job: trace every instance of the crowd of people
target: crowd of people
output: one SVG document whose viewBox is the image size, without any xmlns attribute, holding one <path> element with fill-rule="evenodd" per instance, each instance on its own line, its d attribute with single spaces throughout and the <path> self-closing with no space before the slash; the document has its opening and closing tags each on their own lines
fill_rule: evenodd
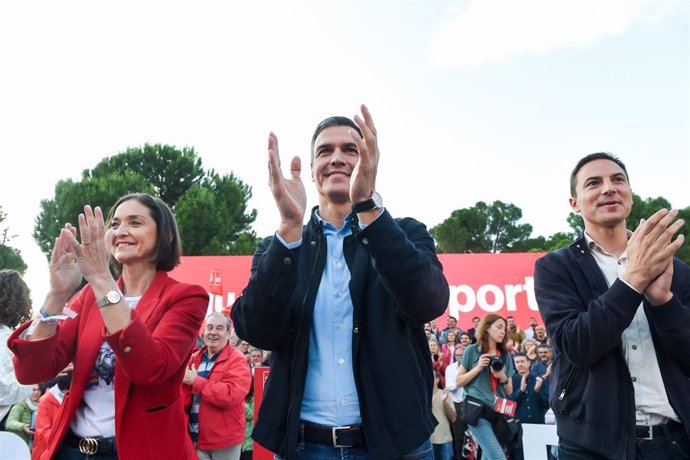
<svg viewBox="0 0 690 460">
<path fill-rule="evenodd" d="M 438 387 L 453 410 L 454 416 L 436 409 L 434 413 L 440 422 L 432 437 L 437 460 L 476 459 L 481 451 L 485 458 L 500 457 L 504 449 L 511 460 L 523 460 L 520 431 L 504 447 L 493 434 L 493 428 L 487 419 L 479 417 L 474 425 L 468 425 L 464 416 L 468 400 L 473 400 L 485 406 L 493 406 L 496 395 L 516 402 L 515 418 L 521 423 L 544 424 L 549 407 L 549 381 L 552 371 L 554 354 L 545 328 L 532 317 L 526 330 L 521 329 L 512 315 L 505 318 L 491 314 L 482 318 L 473 317 L 473 327 L 466 331 L 457 326 L 457 320 L 453 315 L 446 318 L 447 327 L 440 330 L 436 320 L 424 324 L 424 329 L 428 342 L 435 375 L 439 376 Z M 496 356 L 504 365 L 503 370 L 491 371 L 491 356 Z M 465 338 L 456 343 L 456 337 Z M 484 344 L 478 337 L 485 337 Z"/>
<path fill-rule="evenodd" d="M 449 316 L 442 331 L 435 322 L 449 306 L 450 289 L 426 225 L 412 218 L 393 218 L 375 188 L 380 156 L 377 129 L 366 105 L 355 118 L 329 117 L 318 124 L 311 141 L 311 176 L 319 201 L 308 215 L 300 157 L 292 158 L 289 177 L 283 176 L 276 134 L 268 138 L 269 183 L 281 221 L 277 231 L 257 245 L 247 286 L 232 308 L 230 318 L 217 313 L 206 316 L 210 296 L 202 287 L 175 280 L 167 274 L 180 263 L 181 246 L 175 217 L 167 204 L 150 194 L 134 193 L 119 198 L 107 214 L 86 204 L 75 225 L 66 223 L 56 238 L 49 265 L 50 289 L 35 319 L 26 286 L 16 271 L 0 270 L 0 413 L 4 427 L 31 443 L 34 459 L 81 460 L 230 459 L 251 458 L 251 437 L 282 460 L 388 459 L 445 460 L 453 459 L 522 460 L 521 425 L 556 422 L 559 440 L 556 453 L 560 460 L 690 459 L 690 269 L 673 256 L 683 243 L 677 210 L 660 209 L 630 232 L 625 225 L 633 202 L 626 166 L 607 152 L 583 156 L 572 172 L 570 206 L 584 218 L 585 231 L 572 245 L 541 257 L 535 264 L 534 289 L 543 324 L 533 317 L 523 331 L 514 318 L 492 314 L 474 318 L 467 332 L 458 328 L 457 318 Z M 271 367 L 254 427 L 252 373 L 262 363 Z"/>
</svg>

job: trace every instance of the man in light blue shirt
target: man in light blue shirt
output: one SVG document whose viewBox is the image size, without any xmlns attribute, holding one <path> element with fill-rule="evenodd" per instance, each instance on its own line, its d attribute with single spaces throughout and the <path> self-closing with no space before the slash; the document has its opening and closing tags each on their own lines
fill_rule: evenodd
<svg viewBox="0 0 690 460">
<path fill-rule="evenodd" d="M 250 281 L 231 312 L 239 336 L 264 349 L 273 350 L 274 359 L 253 438 L 283 458 L 325 459 L 330 458 L 395 459 L 414 452 L 419 459 L 434 458 L 429 437 L 436 423 L 431 412 L 432 369 L 423 325 L 446 311 L 449 290 L 432 239 L 423 224 L 413 219 L 393 219 L 383 205 L 375 187 L 379 156 L 377 132 L 368 110 L 363 105 L 361 116 L 327 118 L 319 124 L 312 139 L 311 175 L 319 196 L 319 202 L 305 227 L 306 191 L 300 177 L 301 162 L 298 156 L 291 160 L 289 179 L 281 173 L 276 135 L 269 135 L 269 183 L 282 219 L 276 235 L 261 242 L 255 254 Z M 274 318 L 270 328 L 264 319 Z"/>
</svg>

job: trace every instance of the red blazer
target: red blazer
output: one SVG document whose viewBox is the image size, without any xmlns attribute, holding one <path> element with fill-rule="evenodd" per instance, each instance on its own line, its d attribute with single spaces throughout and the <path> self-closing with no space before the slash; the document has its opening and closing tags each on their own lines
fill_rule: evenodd
<svg viewBox="0 0 690 460">
<path fill-rule="evenodd" d="M 193 394 L 200 394 L 199 423 L 199 434 L 197 447 L 202 450 L 218 450 L 243 443 L 245 435 L 246 418 L 245 413 L 245 398 L 249 390 L 251 379 L 251 370 L 246 358 L 240 351 L 228 344 L 224 348 L 216 360 L 207 378 L 197 377 L 191 386 L 187 385 L 182 385 L 183 400 L 187 411 L 191 405 Z M 205 346 L 191 357 L 190 363 L 198 368 L 203 354 L 207 351 Z"/>
<path fill-rule="evenodd" d="M 132 322 L 124 329 L 108 336 L 91 287 L 87 284 L 69 304 L 69 308 L 78 314 L 77 318 L 65 320 L 52 337 L 37 341 L 22 340 L 18 337 L 30 324 L 24 324 L 11 335 L 8 345 L 15 355 L 14 364 L 18 381 L 25 383 L 43 382 L 52 379 L 70 362 L 74 363 L 72 384 L 61 405 L 57 420 L 48 440 L 48 447 L 41 458 L 45 460 L 52 458 L 61 442 L 80 403 L 101 344 L 106 340 L 116 355 L 115 378 L 115 429 L 119 460 L 196 459 L 195 451 L 186 430 L 184 412 L 180 392 L 185 367 L 198 331 L 208 307 L 208 294 L 199 286 L 180 283 L 168 277 L 167 272 L 159 272 L 131 314 Z M 122 289 L 122 279 L 117 284 Z"/>
</svg>

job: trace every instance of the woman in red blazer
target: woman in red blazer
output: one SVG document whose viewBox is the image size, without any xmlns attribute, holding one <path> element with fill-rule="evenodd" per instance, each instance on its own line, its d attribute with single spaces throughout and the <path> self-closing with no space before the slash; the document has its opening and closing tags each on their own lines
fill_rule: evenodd
<svg viewBox="0 0 690 460">
<path fill-rule="evenodd" d="M 74 363 L 73 380 L 69 392 L 64 399 L 42 460 L 57 459 L 139 460 L 172 458 L 185 460 L 197 458 L 187 433 L 180 389 L 187 361 L 208 304 L 208 296 L 202 287 L 180 283 L 168 277 L 167 273 L 178 264 L 181 251 L 177 226 L 171 211 L 160 199 L 144 194 L 132 194 L 118 199 L 105 222 L 100 208 L 85 207 L 79 218 L 80 243 L 76 237 L 76 228 L 67 223 L 56 240 L 50 263 L 51 288 L 41 311 L 41 318 L 19 327 L 7 342 L 15 355 L 15 371 L 19 381 L 28 383 L 50 380 L 70 362 Z M 116 282 L 109 271 L 109 258 L 121 271 L 121 278 Z M 80 285 L 82 277 L 89 283 L 62 309 L 72 292 Z"/>
</svg>

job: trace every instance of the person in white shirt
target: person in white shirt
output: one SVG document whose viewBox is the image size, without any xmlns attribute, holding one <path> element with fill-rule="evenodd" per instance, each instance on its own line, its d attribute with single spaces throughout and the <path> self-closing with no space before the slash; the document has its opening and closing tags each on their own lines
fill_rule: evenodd
<svg viewBox="0 0 690 460">
<path fill-rule="evenodd" d="M 456 413 L 462 415 L 463 406 L 463 402 L 465 395 L 463 387 L 457 385 L 456 380 L 460 364 L 464 352 L 464 348 L 460 343 L 455 347 L 454 354 L 455 361 L 447 367 L 445 373 L 445 387 L 451 397 Z M 453 437 L 453 449 L 456 459 L 462 458 L 462 450 L 465 439 L 465 432 L 467 428 L 466 424 L 462 421 L 462 417 L 459 415 L 451 425 Z"/>
</svg>

